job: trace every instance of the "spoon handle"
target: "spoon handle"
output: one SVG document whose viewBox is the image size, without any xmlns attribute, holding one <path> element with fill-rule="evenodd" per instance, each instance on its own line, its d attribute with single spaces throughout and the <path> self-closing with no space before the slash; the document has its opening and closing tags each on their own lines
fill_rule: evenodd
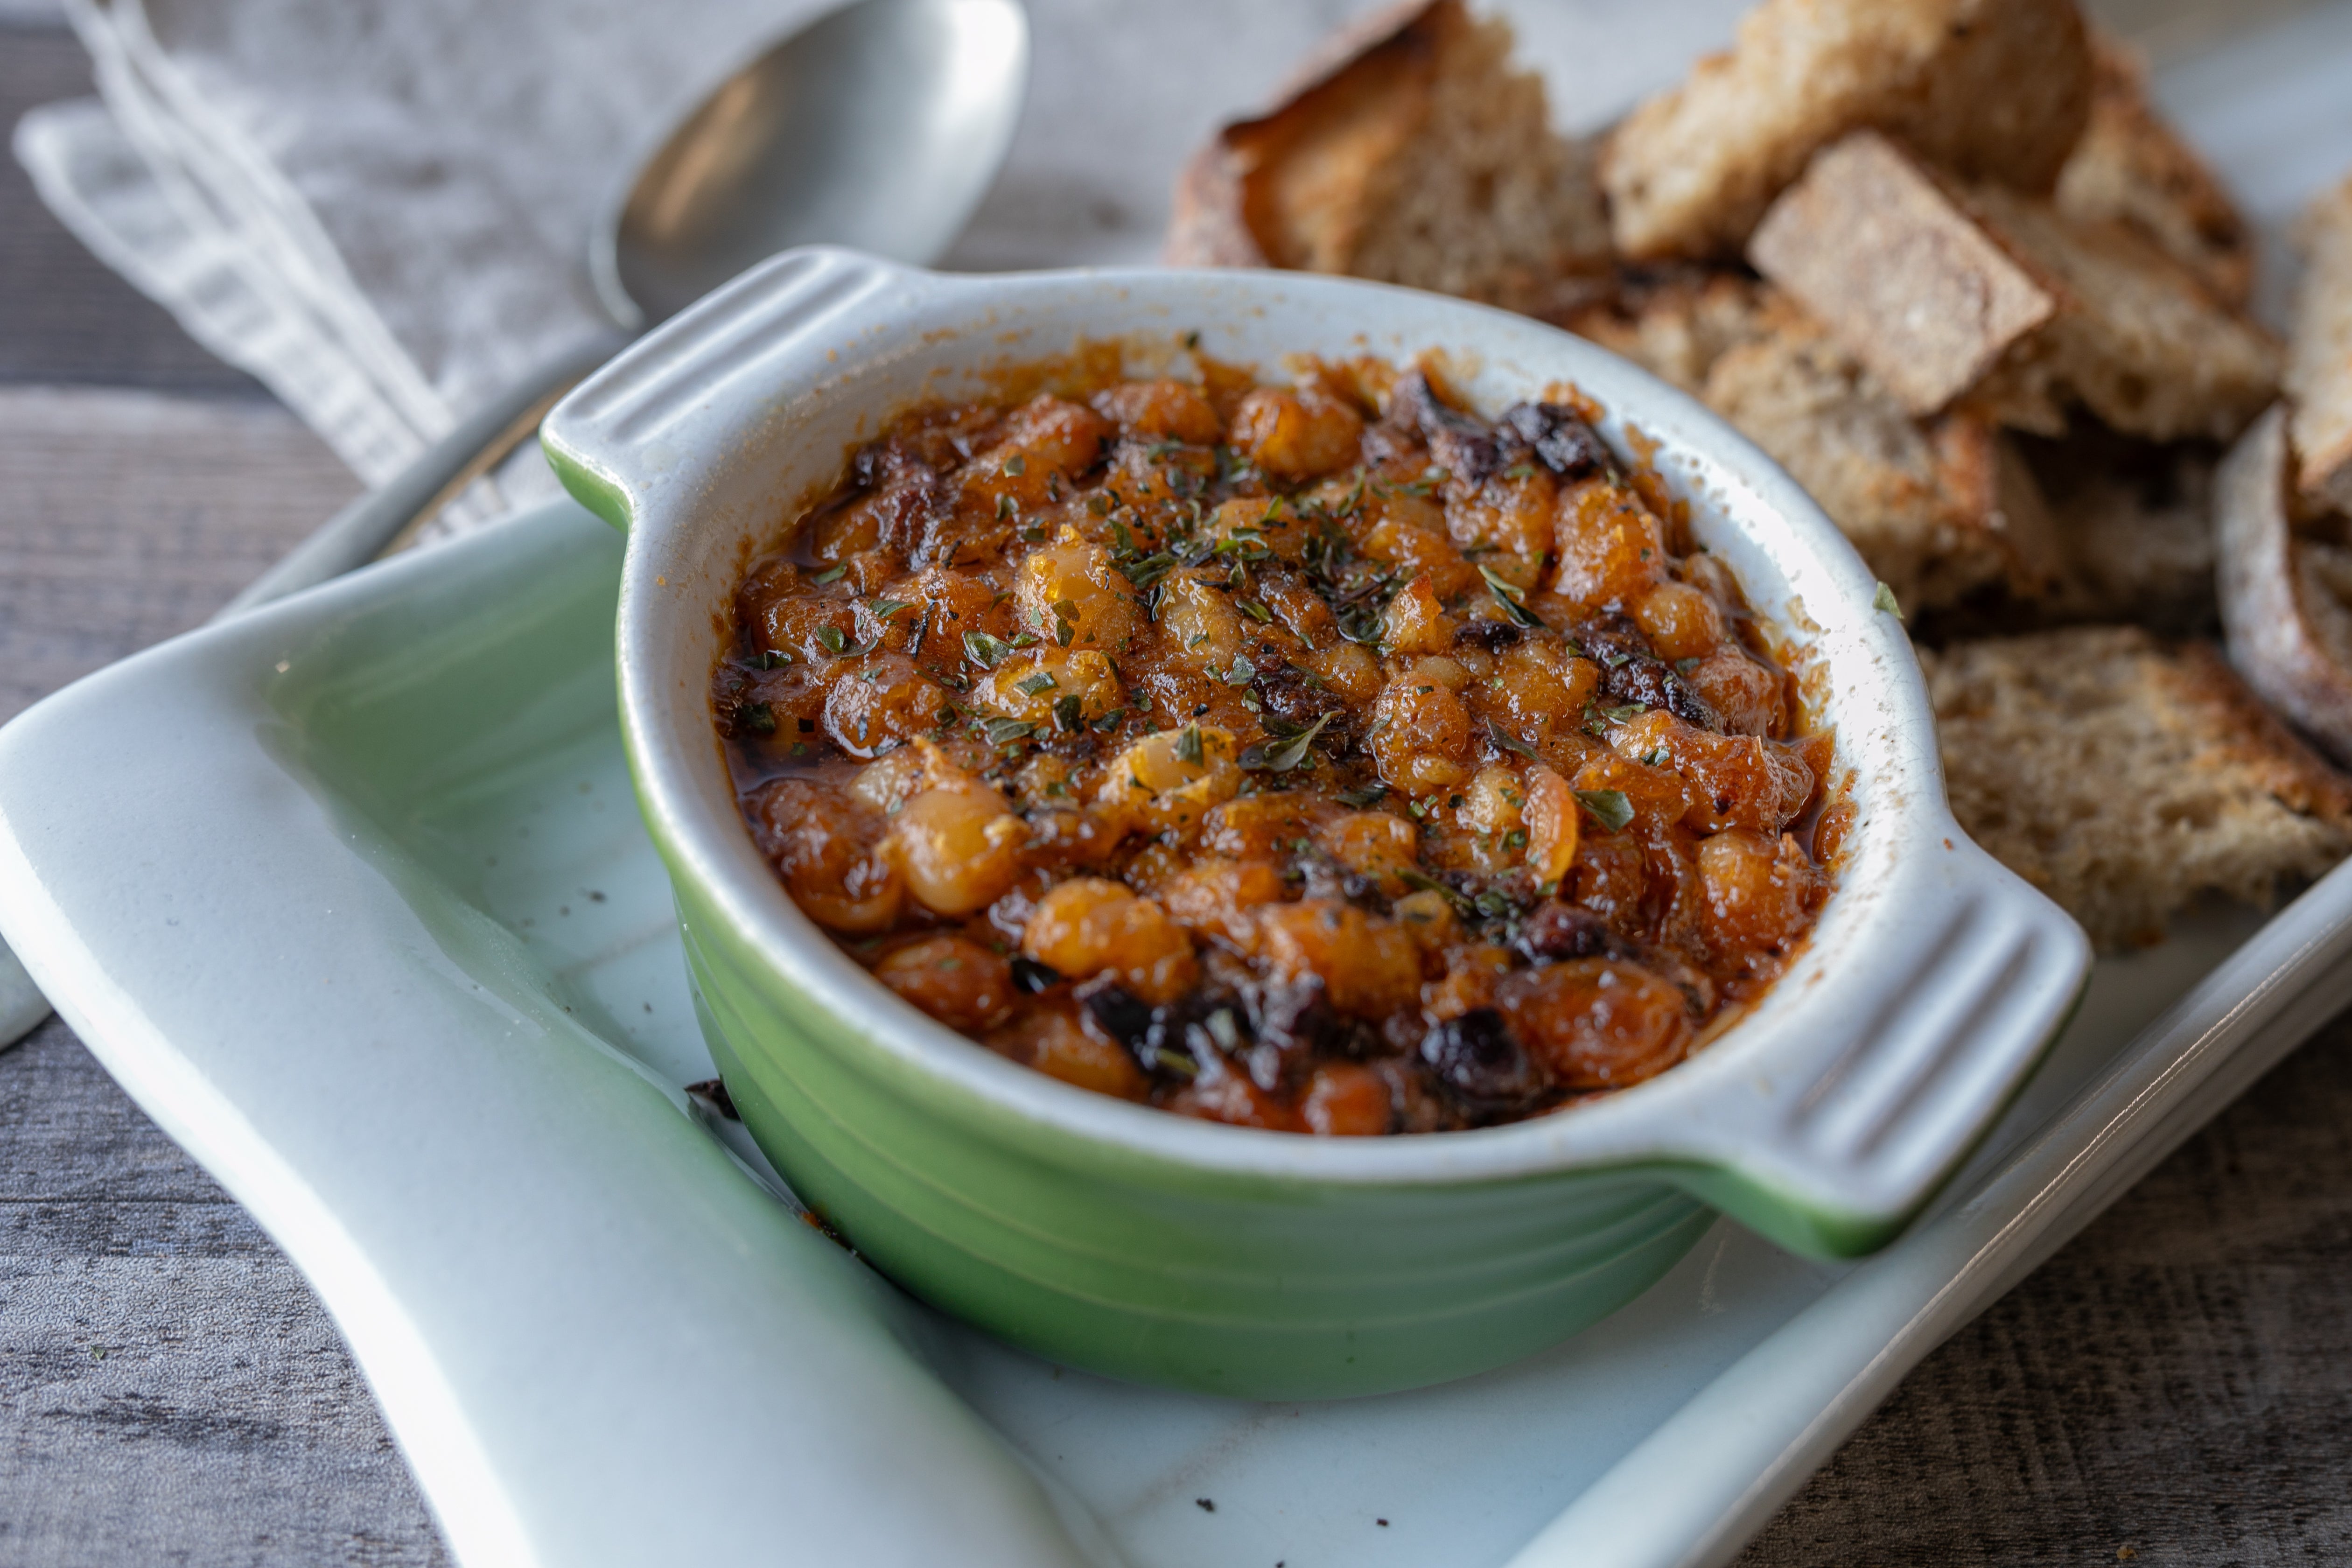
<svg viewBox="0 0 2352 1568">
<path fill-rule="evenodd" d="M 625 345 L 628 336 L 614 331 L 600 333 L 546 362 L 472 413 L 394 479 L 348 504 L 240 592 L 213 618 L 221 620 L 357 569 L 407 541 L 448 502 L 535 434 L 547 410 L 568 390 Z"/>
</svg>

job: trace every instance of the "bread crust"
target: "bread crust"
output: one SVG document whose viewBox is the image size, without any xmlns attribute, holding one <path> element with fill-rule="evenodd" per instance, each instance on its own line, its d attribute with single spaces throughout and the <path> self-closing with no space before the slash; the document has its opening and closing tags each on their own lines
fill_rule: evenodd
<svg viewBox="0 0 2352 1568">
<path fill-rule="evenodd" d="M 1567 280 L 1602 266 L 1608 234 L 1588 146 L 1561 140 L 1549 130 L 1540 80 L 1510 66 L 1507 27 L 1472 17 L 1460 0 L 1426 0 L 1379 12 L 1327 41 L 1272 111 L 1228 124 L 1188 163 L 1179 180 L 1164 257 L 1174 265 L 1271 266 L 1356 275 L 1451 292 L 1527 310 L 1543 309 Z"/>
<path fill-rule="evenodd" d="M 1763 213 L 1819 148 L 1861 127 L 1882 129 L 1965 179 L 1990 179 L 2046 194 L 2089 119 L 2093 76 L 2087 35 L 2072 0 L 1766 0 L 1742 19 L 1733 50 L 1701 61 L 1683 84 L 1638 106 L 1608 138 L 1601 159 L 1617 248 L 1633 259 L 1737 256 Z"/>
<path fill-rule="evenodd" d="M 2245 310 L 2252 293 L 2256 262 L 2254 233 L 2210 167 L 2157 112 L 2147 98 L 2145 64 L 2130 46 L 2094 25 L 2091 34 L 2095 71 L 2093 100 L 2088 124 L 2061 173 L 2053 198 L 2059 211 L 2077 222 L 2120 221 L 2194 272 L 2216 300 L 2236 310 Z"/>
<path fill-rule="evenodd" d="M 2338 762 L 2352 763 L 2352 618 L 2318 574 L 2317 545 L 2298 546 L 2287 502 L 2291 478 L 2285 408 L 2282 405 L 2266 412 L 2237 444 L 2219 471 L 2216 500 L 2219 598 L 2231 660 L 2255 691 L 2309 734 Z"/>
</svg>

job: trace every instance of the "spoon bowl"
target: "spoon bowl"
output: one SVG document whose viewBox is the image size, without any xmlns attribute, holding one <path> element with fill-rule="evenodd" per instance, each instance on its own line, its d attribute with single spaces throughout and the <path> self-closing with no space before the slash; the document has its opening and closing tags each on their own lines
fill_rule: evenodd
<svg viewBox="0 0 2352 1568">
<path fill-rule="evenodd" d="M 936 260 L 960 233 L 1002 162 L 1020 118 L 1027 66 L 1026 20 L 1016 0 L 859 0 L 782 40 L 722 84 L 662 141 L 618 192 L 595 227 L 589 263 L 600 299 L 617 322 L 635 331 L 662 321 L 767 257 L 804 243 L 837 244 L 917 264 Z"/>
</svg>

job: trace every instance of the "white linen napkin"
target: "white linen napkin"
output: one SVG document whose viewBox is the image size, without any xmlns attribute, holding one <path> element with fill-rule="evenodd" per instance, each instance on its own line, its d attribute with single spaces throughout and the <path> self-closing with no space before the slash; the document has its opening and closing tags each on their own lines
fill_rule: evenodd
<svg viewBox="0 0 2352 1568">
<path fill-rule="evenodd" d="M 174 313 L 198 341 L 266 383 L 370 484 L 381 483 L 494 391 L 597 330 L 603 320 L 584 271 L 593 215 L 661 129 L 741 62 L 838 0 L 404 0 L 399 6 L 319 0 L 68 0 L 68 16 L 95 58 L 101 100 L 48 106 L 19 123 L 15 148 L 49 206 L 108 263 Z M 1318 38 L 1375 0 L 1030 0 L 1034 61 L 1029 103 L 1005 172 L 946 265 L 979 269 L 1151 260 L 1180 163 L 1219 121 L 1256 107 Z M 1518 0 L 1505 5 L 1569 130 L 1600 123 L 1727 37 L 1744 0 Z M 545 484 L 544 467 L 530 457 L 500 476 L 509 492 Z M 477 518 L 532 495 L 469 497 Z"/>
</svg>

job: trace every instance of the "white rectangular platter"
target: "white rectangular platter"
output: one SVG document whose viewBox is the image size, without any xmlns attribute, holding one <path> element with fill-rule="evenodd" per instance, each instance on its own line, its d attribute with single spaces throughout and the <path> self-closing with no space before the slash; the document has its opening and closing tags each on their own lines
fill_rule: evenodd
<svg viewBox="0 0 2352 1568">
<path fill-rule="evenodd" d="M 0 929 L 110 1071 L 258 1216 L 315 1282 L 346 1333 L 462 1561 L 576 1565 L 672 1561 L 1347 1565 L 1705 1563 L 1726 1559 L 1917 1361 L 2352 995 L 2352 868 L 2336 873 L 2270 921 L 2217 910 L 2158 950 L 2102 964 L 2077 1021 L 1945 1202 L 1893 1248 L 1858 1266 L 1798 1260 L 1726 1224 L 1639 1302 L 1558 1350 L 1482 1378 L 1401 1396 L 1320 1405 L 1254 1405 L 1135 1388 L 1048 1366 L 909 1305 L 792 1215 L 744 1141 L 679 1092 L 711 1071 L 693 1021 L 663 873 L 638 824 L 614 727 L 608 631 L 619 541 L 566 504 L 173 642 L 70 689 L 0 732 Z"/>
</svg>

